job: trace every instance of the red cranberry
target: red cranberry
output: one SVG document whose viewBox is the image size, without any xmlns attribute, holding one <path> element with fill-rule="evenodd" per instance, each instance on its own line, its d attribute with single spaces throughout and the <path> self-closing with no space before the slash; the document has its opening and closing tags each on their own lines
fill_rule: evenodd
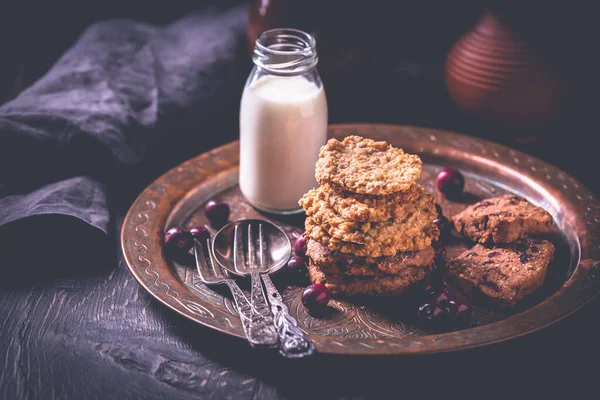
<svg viewBox="0 0 600 400">
<path fill-rule="evenodd" d="M 447 168 L 439 172 L 436 179 L 436 185 L 439 191 L 448 197 L 452 198 L 454 197 L 458 197 L 462 194 L 464 187 L 465 181 L 463 176 L 461 172 L 455 169 Z"/>
<path fill-rule="evenodd" d="M 447 315 L 454 316 L 456 315 L 458 307 L 458 305 L 455 300 L 449 300 L 446 305 L 444 309 L 444 310 Z"/>
<path fill-rule="evenodd" d="M 469 306 L 465 304 L 458 304 L 456 311 L 456 316 L 460 318 L 464 318 L 470 316 L 470 314 L 471 310 Z"/>
<path fill-rule="evenodd" d="M 436 304 L 441 307 L 446 307 L 450 299 L 446 291 L 444 290 L 436 297 L 435 302 Z"/>
<path fill-rule="evenodd" d="M 311 285 L 304 289 L 301 299 L 304 306 L 310 310 L 313 309 L 313 310 L 322 309 L 326 307 L 329 302 L 331 298 L 329 291 L 323 284 L 317 283 Z"/>
<path fill-rule="evenodd" d="M 189 258 L 188 253 L 193 245 L 193 236 L 188 230 L 182 227 L 174 227 L 165 232 L 164 239 L 165 252 L 169 258 L 179 262 L 188 262 Z"/>
<path fill-rule="evenodd" d="M 305 261 L 301 258 L 297 257 L 291 257 L 286 266 L 287 269 L 291 271 L 298 272 L 306 269 L 306 265 Z"/>
<path fill-rule="evenodd" d="M 205 245 L 207 240 L 210 239 L 210 233 L 206 227 L 202 226 L 198 226 L 190 229 L 190 232 L 196 240 L 197 240 L 203 245 Z"/>
<path fill-rule="evenodd" d="M 219 228 L 226 224 L 228 220 L 230 212 L 230 208 L 228 204 L 224 202 L 220 201 L 213 200 L 209 200 L 204 207 L 204 212 L 206 216 L 209 220 L 211 224 L 214 228 Z"/>
<path fill-rule="evenodd" d="M 195 250 L 193 245 L 192 248 L 187 252 L 186 256 L 179 261 L 180 263 L 188 265 L 195 265 Z"/>
<path fill-rule="evenodd" d="M 449 234 L 450 230 L 450 223 L 448 219 L 442 215 L 439 216 L 433 221 L 438 227 L 440 231 L 440 237 L 445 237 Z"/>
<path fill-rule="evenodd" d="M 305 233 L 296 239 L 296 240 L 294 244 L 294 254 L 299 257 L 304 257 L 306 256 L 307 244 L 307 238 Z"/>
<path fill-rule="evenodd" d="M 438 214 L 438 216 L 442 216 L 443 214 L 443 210 L 441 206 L 437 203 L 435 203 L 435 207 Z"/>
<path fill-rule="evenodd" d="M 446 248 L 444 243 L 439 241 L 433 241 L 431 244 L 435 252 L 435 259 L 438 261 L 444 261 L 446 253 Z"/>
<path fill-rule="evenodd" d="M 417 316 L 418 318 L 425 321 L 429 321 L 433 319 L 433 314 L 436 307 L 434 305 L 427 303 L 420 305 L 418 309 Z"/>
<path fill-rule="evenodd" d="M 440 307 L 435 307 L 433 312 L 432 316 L 434 320 L 442 318 L 445 314 L 444 309 Z"/>
</svg>

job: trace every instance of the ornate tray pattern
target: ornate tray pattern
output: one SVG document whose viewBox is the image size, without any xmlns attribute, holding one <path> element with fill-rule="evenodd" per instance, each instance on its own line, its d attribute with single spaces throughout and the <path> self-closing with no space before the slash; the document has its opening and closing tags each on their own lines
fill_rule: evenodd
<svg viewBox="0 0 600 400">
<path fill-rule="evenodd" d="M 334 299 L 329 313 L 317 316 L 309 315 L 300 302 L 300 288 L 307 282 L 295 282 L 284 274 L 275 275 L 274 281 L 283 293 L 284 299 L 302 329 L 312 337 L 319 352 L 347 354 L 416 354 L 456 350 L 494 343 L 532 332 L 559 320 L 580 308 L 600 292 L 600 283 L 597 278 L 600 256 L 600 202 L 584 187 L 562 171 L 537 159 L 498 144 L 450 132 L 405 126 L 381 125 L 332 125 L 329 130 L 330 136 L 340 138 L 355 134 L 389 142 L 421 156 L 425 164 L 420 181 L 442 206 L 446 215 L 451 215 L 466 206 L 448 202 L 434 188 L 434 176 L 440 168 L 450 166 L 461 169 L 467 176 L 466 190 L 473 195 L 473 200 L 509 191 L 523 195 L 552 213 L 563 235 L 556 240 L 557 256 L 551 267 L 544 287 L 517 309 L 503 312 L 476 308 L 471 326 L 449 327 L 447 331 L 428 331 L 406 316 L 403 304 L 396 299 L 386 298 L 347 301 Z M 163 230 L 173 225 L 191 226 L 205 222 L 201 207 L 206 200 L 216 197 L 226 199 L 232 206 L 232 219 L 247 217 L 272 218 L 260 214 L 246 203 L 237 186 L 239 143 L 234 142 L 198 156 L 169 171 L 144 190 L 131 207 L 123 224 L 121 242 L 126 262 L 133 276 L 151 295 L 170 308 L 199 323 L 231 335 L 244 337 L 241 323 L 229 294 L 218 287 L 208 287 L 200 282 L 193 268 L 168 262 L 163 256 L 161 245 Z M 283 228 L 292 239 L 302 232 L 303 216 L 272 220 Z M 448 252 L 460 250 L 458 245 Z"/>
</svg>

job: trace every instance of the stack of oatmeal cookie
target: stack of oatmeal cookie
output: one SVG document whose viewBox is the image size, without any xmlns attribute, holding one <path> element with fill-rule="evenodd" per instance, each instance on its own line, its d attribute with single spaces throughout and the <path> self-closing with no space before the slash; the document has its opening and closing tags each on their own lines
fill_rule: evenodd
<svg viewBox="0 0 600 400">
<path fill-rule="evenodd" d="M 415 283 L 425 279 L 432 270 L 434 253 L 431 242 L 439 237 L 439 231 L 433 221 L 437 216 L 434 199 L 416 181 L 420 175 L 422 162 L 418 156 L 409 154 L 384 142 L 377 142 L 357 136 L 348 136 L 341 142 L 333 138 L 321 149 L 316 168 L 316 178 L 321 186 L 308 192 L 300 201 L 308 216 L 304 224 L 308 241 L 309 275 L 313 283 L 323 283 L 335 294 L 357 295 L 362 294 L 395 295 L 400 294 Z"/>
</svg>

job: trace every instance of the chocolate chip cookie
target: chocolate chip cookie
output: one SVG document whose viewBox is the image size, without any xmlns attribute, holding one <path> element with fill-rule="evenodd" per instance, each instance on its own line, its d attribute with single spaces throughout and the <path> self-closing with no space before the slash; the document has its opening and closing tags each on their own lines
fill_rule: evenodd
<svg viewBox="0 0 600 400">
<path fill-rule="evenodd" d="M 552 216 L 545 210 L 532 204 L 522 197 L 512 194 L 486 199 L 470 206 L 452 218 L 455 227 L 458 232 L 474 241 L 481 243 L 509 243 L 532 236 L 550 232 L 554 230 L 554 222 Z"/>
<path fill-rule="evenodd" d="M 463 291 L 471 295 L 475 294 L 490 303 L 503 306 L 513 306 L 527 295 L 532 293 L 541 287 L 545 279 L 547 268 L 554 255 L 555 249 L 553 244 L 545 240 L 537 239 L 528 239 L 514 243 L 490 247 L 479 244 L 447 263 L 448 274 L 456 280 Z"/>
<path fill-rule="evenodd" d="M 308 216 L 317 224 L 327 231 L 329 235 L 338 240 L 369 246 L 374 243 L 378 245 L 396 243 L 400 241 L 405 241 L 412 237 L 417 237 L 427 226 L 431 225 L 437 214 L 434 201 L 431 195 L 423 193 L 424 201 L 419 202 L 422 207 L 397 219 L 392 219 L 382 222 L 363 222 L 347 221 L 328 204 L 317 196 L 317 192 L 313 190 L 305 195 L 300 201 Z M 403 251 L 417 250 L 413 248 L 398 248 Z"/>
<path fill-rule="evenodd" d="M 422 250 L 431 245 L 431 241 L 439 239 L 439 230 L 436 225 L 432 222 L 423 226 L 420 231 L 414 230 L 410 236 L 399 235 L 395 236 L 388 236 L 384 241 L 380 240 L 371 240 L 367 243 L 363 244 L 355 243 L 341 240 L 331 236 L 327 230 L 331 227 L 318 225 L 311 217 L 307 217 L 305 221 L 305 229 L 308 237 L 325 245 L 331 250 L 338 250 L 344 253 L 348 253 L 363 257 L 372 257 L 393 256 L 400 252 L 407 251 Z"/>
<path fill-rule="evenodd" d="M 415 284 L 422 281 L 428 277 L 432 270 L 432 265 L 417 267 L 406 268 L 400 271 L 398 275 L 392 276 L 359 277 L 337 274 L 328 274 L 324 272 L 310 260 L 308 268 L 308 273 L 310 278 L 313 283 L 320 283 L 325 285 L 333 295 L 342 294 L 350 296 L 357 295 L 401 295 L 408 289 Z"/>
<path fill-rule="evenodd" d="M 375 276 L 396 275 L 406 268 L 420 267 L 430 265 L 433 261 L 435 253 L 431 245 L 420 251 L 403 252 L 391 257 L 381 257 L 377 258 L 367 257 L 360 257 L 334 250 L 330 250 L 324 245 L 309 238 L 307 245 L 307 249 L 306 254 L 314 264 L 318 266 L 324 273 L 337 275 L 342 274 L 356 276 Z"/>
<path fill-rule="evenodd" d="M 320 185 L 329 184 L 342 190 L 362 194 L 385 195 L 408 190 L 419 177 L 421 172 L 422 162 L 418 156 L 405 153 L 402 149 L 396 148 L 383 141 L 378 142 L 358 136 L 348 136 L 341 142 L 335 139 L 330 139 L 326 145 L 321 148 L 316 167 L 315 176 Z"/>
</svg>

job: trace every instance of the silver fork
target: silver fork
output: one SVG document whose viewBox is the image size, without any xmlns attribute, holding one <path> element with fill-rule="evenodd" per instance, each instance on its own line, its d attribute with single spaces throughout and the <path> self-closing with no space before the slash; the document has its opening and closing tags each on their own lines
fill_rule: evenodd
<svg viewBox="0 0 600 400">
<path fill-rule="evenodd" d="M 270 320 L 277 329 L 280 342 L 279 353 L 288 358 L 301 358 L 311 355 L 315 350 L 313 342 L 305 336 L 301 329 L 297 327 L 297 322 L 289 313 L 287 306 L 283 303 L 281 295 L 272 282 L 268 274 L 273 266 L 270 254 L 267 250 L 268 244 L 263 234 L 263 223 L 258 223 L 258 251 L 255 247 L 252 229 L 256 224 L 248 223 L 247 243 L 248 256 L 244 258 L 242 235 L 238 232 L 239 224 L 234 227 L 234 265 L 237 272 L 244 275 L 250 274 L 252 282 L 252 306 L 265 307 L 264 313 L 259 311 L 263 316 L 269 313 L 275 318 Z M 261 277 L 267 290 L 270 306 L 269 310 L 260 281 Z"/>
<path fill-rule="evenodd" d="M 225 284 L 229 287 L 241 319 L 243 328 L 249 343 L 253 346 L 275 346 L 278 341 L 278 336 L 274 329 L 256 329 L 256 324 L 253 325 L 252 321 L 259 321 L 264 317 L 254 310 L 243 292 L 237 284 L 221 266 L 214 259 L 211 250 L 210 239 L 207 239 L 206 248 L 209 254 L 210 260 L 210 266 L 208 263 L 202 246 L 198 240 L 194 240 L 194 250 L 197 268 L 201 281 L 208 285 Z M 268 326 L 272 326 L 271 322 Z"/>
<path fill-rule="evenodd" d="M 260 275 L 269 271 L 270 266 L 265 258 L 265 241 L 263 235 L 262 226 L 259 226 L 259 253 L 255 249 L 254 239 L 252 231 L 252 224 L 249 224 L 247 238 L 247 252 L 245 257 L 243 242 L 243 235 L 239 231 L 239 225 L 235 225 L 234 232 L 233 255 L 234 267 L 237 272 L 242 275 L 250 275 L 251 279 L 251 308 L 260 315 L 260 318 L 253 318 L 250 323 L 250 329 L 253 333 L 260 332 L 259 334 L 277 335 L 274 324 L 273 317 L 262 287 Z"/>
</svg>

